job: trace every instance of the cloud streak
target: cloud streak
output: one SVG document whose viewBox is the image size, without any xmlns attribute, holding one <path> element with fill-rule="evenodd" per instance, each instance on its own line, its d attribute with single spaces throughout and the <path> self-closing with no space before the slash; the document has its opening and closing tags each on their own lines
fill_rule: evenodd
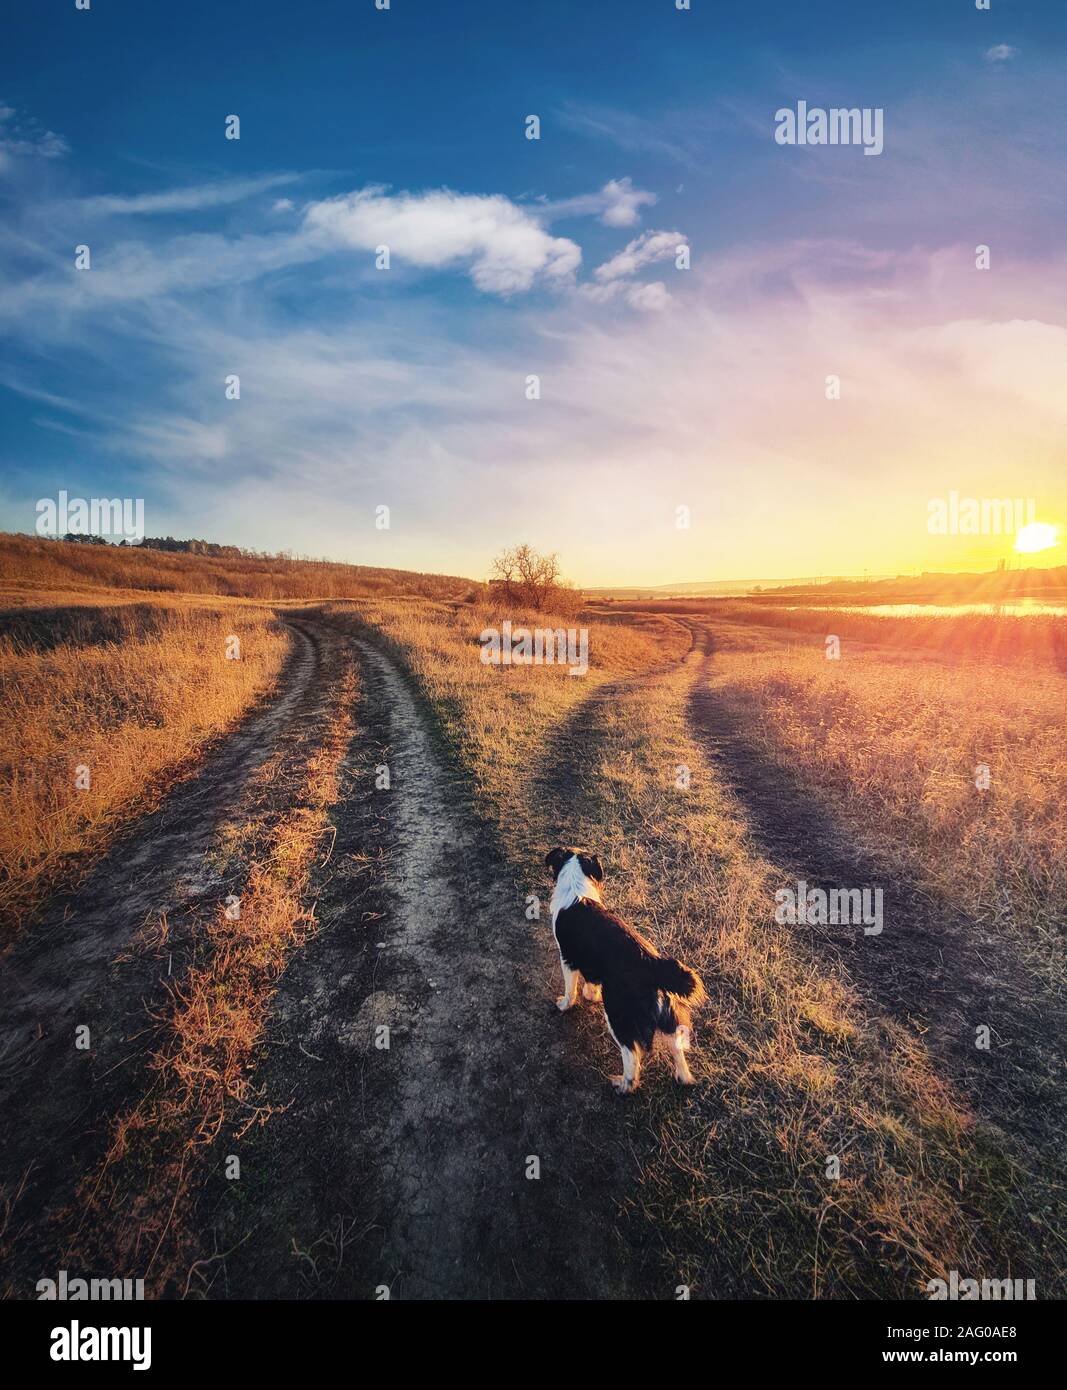
<svg viewBox="0 0 1067 1390">
<path fill-rule="evenodd" d="M 21 116 L 15 108 L 0 102 L 0 174 L 9 169 L 17 158 L 34 158 L 55 159 L 69 154 L 69 145 L 64 137 L 42 127 L 33 118 Z"/>
<path fill-rule="evenodd" d="M 296 182 L 300 176 L 290 173 L 199 185 L 157 193 L 131 196 L 107 195 L 80 199 L 74 205 L 77 211 L 92 216 L 128 216 L 195 212 L 236 203 L 265 192 Z"/>
</svg>

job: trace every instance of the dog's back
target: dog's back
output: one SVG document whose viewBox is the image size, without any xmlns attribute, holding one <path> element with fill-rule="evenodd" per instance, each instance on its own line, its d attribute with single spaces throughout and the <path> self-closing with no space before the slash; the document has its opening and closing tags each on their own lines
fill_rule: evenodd
<svg viewBox="0 0 1067 1390">
<path fill-rule="evenodd" d="M 619 1047 L 650 1049 L 657 1030 L 670 1035 L 680 1026 L 689 1027 L 692 1008 L 706 996 L 699 975 L 672 958 L 663 956 L 656 947 L 599 902 L 584 898 L 556 914 L 555 934 L 562 958 L 590 984 L 602 987 L 604 1008 L 611 1031 Z"/>
<path fill-rule="evenodd" d="M 599 889 L 605 875 L 599 856 L 571 847 L 557 846 L 544 859 L 555 880 L 551 906 L 554 936 L 559 950 L 564 992 L 555 1005 L 564 1012 L 577 1002 L 581 981 L 584 998 L 602 1001 L 609 1029 L 622 1054 L 623 1074 L 613 1080 L 619 1092 L 628 1093 L 638 1086 L 643 1056 L 650 1050 L 657 1033 L 665 1035 L 673 1060 L 676 1080 L 686 1085 L 694 1082 L 684 1055 L 690 1044 L 691 1009 L 706 998 L 701 978 L 687 966 L 660 953 L 656 947 L 604 906 Z"/>
</svg>

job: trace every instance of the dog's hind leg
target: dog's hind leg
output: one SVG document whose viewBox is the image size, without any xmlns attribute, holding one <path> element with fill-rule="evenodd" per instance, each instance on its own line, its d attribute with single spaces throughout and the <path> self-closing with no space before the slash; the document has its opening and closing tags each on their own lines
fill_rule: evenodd
<svg viewBox="0 0 1067 1390">
<path fill-rule="evenodd" d="M 623 1069 L 623 1075 L 611 1079 L 616 1090 L 621 1094 L 631 1093 L 637 1089 L 640 1082 L 642 1055 L 640 1047 L 629 1048 L 620 1045 Z"/>
<path fill-rule="evenodd" d="M 675 1079 L 681 1084 L 690 1085 L 695 1084 L 695 1080 L 689 1068 L 685 1053 L 690 1041 L 690 1030 L 685 1024 L 679 1024 L 674 1031 L 666 1036 L 673 1062 Z"/>
<path fill-rule="evenodd" d="M 568 966 L 560 952 L 560 961 L 563 978 L 563 984 L 564 994 L 556 1000 L 557 1008 L 561 1011 L 565 1011 L 572 1007 L 577 1001 L 578 993 L 579 973 Z"/>
</svg>

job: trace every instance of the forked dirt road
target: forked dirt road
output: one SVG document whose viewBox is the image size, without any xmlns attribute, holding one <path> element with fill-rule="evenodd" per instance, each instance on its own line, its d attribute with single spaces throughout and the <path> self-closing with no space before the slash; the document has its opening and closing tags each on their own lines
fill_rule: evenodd
<svg viewBox="0 0 1067 1390">
<path fill-rule="evenodd" d="M 641 1172 L 640 1144 L 628 1107 L 608 1086 L 588 1038 L 603 1025 L 585 1010 L 561 1018 L 554 1006 L 557 964 L 547 913 L 527 921 L 525 896 L 408 681 L 385 651 L 308 611 L 290 616 L 295 649 L 275 704 L 252 715 L 158 811 L 133 830 L 75 893 L 55 902 L 5 963 L 0 981 L 0 1100 L 5 1118 L 0 1174 L 9 1205 L 4 1240 L 7 1295 L 32 1298 L 35 1279 L 79 1266 L 77 1186 L 105 1151 L 109 1120 L 141 1094 L 155 1032 L 149 1015 L 183 967 L 194 940 L 175 929 L 172 951 L 134 949 L 142 926 L 166 914 L 172 926 L 216 909 L 232 886 L 215 849 L 257 769 L 279 748 L 305 759 L 319 740 L 342 649 L 356 643 L 361 674 L 357 729 L 343 764 L 332 841 L 312 879 L 318 929 L 292 957 L 277 984 L 255 1078 L 257 1102 L 273 1112 L 262 1128 L 220 1134 L 194 1207 L 196 1262 L 178 1282 L 147 1289 L 148 1296 L 396 1298 L 673 1298 L 675 1289 L 647 1221 L 624 1214 Z M 1063 1107 L 1052 1086 L 1062 1059 L 1051 1035 L 1066 1022 L 1061 1002 L 1042 999 L 1010 946 L 974 939 L 914 885 L 889 882 L 885 940 L 811 938 L 813 954 L 852 976 L 878 1006 L 923 1032 L 931 1052 L 989 1120 L 1044 1154 Z M 691 726 L 750 818 L 757 844 L 780 869 L 820 885 L 861 886 L 885 881 L 780 768 L 767 764 L 709 678 L 715 666 L 709 630 L 697 622 L 685 664 Z M 619 692 L 607 686 L 591 696 L 546 751 L 541 811 L 569 839 L 574 769 L 611 727 L 597 712 Z M 983 1020 L 1011 1045 L 976 1058 L 967 1044 Z M 744 1271 L 722 1271 L 718 1292 L 743 1292 Z M 89 1025 L 92 1048 L 74 1049 L 74 1028 Z M 223 1178 L 223 1159 L 240 1156 L 240 1180 Z M 139 1277 L 144 1270 L 90 1269 L 83 1274 Z M 622 684 L 672 677 L 660 671 Z M 275 795 L 285 798 L 284 761 Z"/>
<path fill-rule="evenodd" d="M 360 641 L 361 693 L 357 732 L 342 770 L 342 795 L 332 813 L 337 836 L 315 877 L 319 930 L 292 957 L 277 986 L 256 1080 L 258 1102 L 275 1110 L 264 1128 L 218 1138 L 213 1176 L 232 1152 L 243 1160 L 239 1183 L 211 1176 L 195 1202 L 195 1242 L 202 1253 L 184 1279 L 148 1286 L 150 1296 L 307 1296 L 431 1298 L 608 1298 L 635 1291 L 643 1269 L 641 1248 L 625 1248 L 615 1221 L 616 1205 L 638 1173 L 615 1098 L 598 1067 L 573 1047 L 574 1022 L 554 1009 L 557 964 L 547 916 L 528 922 L 525 898 L 432 737 L 427 716 L 390 657 Z M 290 617 L 295 647 L 278 696 L 208 756 L 202 769 L 120 842 L 77 891 L 55 901 L 3 964 L 0 1099 L 7 1121 L 0 1162 L 7 1212 L 3 1287 L 9 1296 L 28 1297 L 41 1273 L 78 1266 L 83 1243 L 78 1188 L 107 1150 L 110 1124 L 145 1092 L 158 1031 L 154 1019 L 192 954 L 202 922 L 236 887 L 219 861 L 219 835 L 241 812 L 243 790 L 267 759 L 290 738 L 305 759 L 320 735 L 338 649 L 354 640 L 309 611 Z M 145 949 L 141 937 L 163 917 L 171 935 Z M 144 1269 L 92 1269 L 87 1275 L 141 1277 Z M 91 1030 L 88 1050 L 73 1045 L 79 1024 Z M 376 786 L 382 766 L 389 768 L 389 790 Z M 275 780 L 285 797 L 284 765 Z"/>
<path fill-rule="evenodd" d="M 554 1008 L 556 963 L 547 920 L 526 921 L 524 898 L 431 736 L 426 715 L 390 657 L 363 642 L 360 728 L 349 763 L 350 797 L 338 810 L 338 839 L 319 902 L 320 930 L 288 971 L 278 991 L 261 1083 L 266 1102 L 285 1107 L 256 1138 L 254 1164 L 265 1175 L 254 1206 L 235 1210 L 220 1185 L 215 1213 L 225 1268 L 212 1290 L 237 1295 L 424 1298 L 610 1298 L 633 1292 L 641 1261 L 617 1236 L 614 1202 L 637 1175 L 614 1099 L 601 1074 L 572 1049 L 573 1025 Z M 369 874 L 373 884 L 359 896 L 364 921 L 353 912 L 353 884 Z M 382 766 L 389 769 L 389 790 L 376 786 Z"/>
</svg>

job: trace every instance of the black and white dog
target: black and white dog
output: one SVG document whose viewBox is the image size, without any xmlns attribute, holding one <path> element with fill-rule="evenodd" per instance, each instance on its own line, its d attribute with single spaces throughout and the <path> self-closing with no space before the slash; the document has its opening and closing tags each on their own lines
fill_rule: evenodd
<svg viewBox="0 0 1067 1390">
<path fill-rule="evenodd" d="M 605 877 L 599 857 L 571 847 L 555 847 L 544 858 L 555 880 L 551 903 L 553 930 L 560 956 L 564 991 L 556 1006 L 564 1012 L 577 1002 L 580 979 L 585 999 L 603 1004 L 609 1031 L 622 1053 L 623 1075 L 612 1080 L 619 1093 L 631 1092 L 638 1088 L 643 1057 L 651 1048 L 658 1033 L 666 1037 L 678 1083 L 694 1084 L 685 1054 L 691 1039 L 691 1010 L 707 998 L 699 975 L 676 960 L 662 956 L 654 946 L 604 907 L 599 886 Z"/>
</svg>

